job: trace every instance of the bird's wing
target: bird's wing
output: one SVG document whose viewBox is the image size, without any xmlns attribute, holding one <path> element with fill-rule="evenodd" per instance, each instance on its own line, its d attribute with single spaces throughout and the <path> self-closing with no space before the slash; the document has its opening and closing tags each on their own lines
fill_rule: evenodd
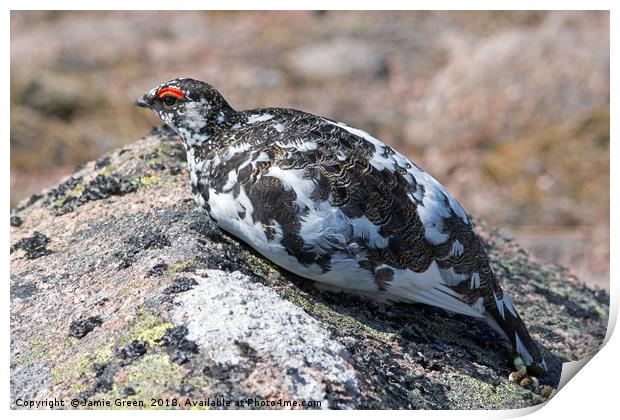
<svg viewBox="0 0 620 420">
<path fill-rule="evenodd" d="M 380 226 L 378 232 L 388 240 L 386 247 L 368 251 L 373 268 L 385 277 L 386 266 L 395 271 L 390 282 L 386 286 L 386 292 L 468 315 L 486 317 L 490 324 L 508 339 L 527 364 L 539 364 L 544 368 L 544 360 L 508 296 L 504 292 L 491 269 L 486 251 L 468 216 L 456 199 L 432 177 L 404 156 L 365 132 L 334 121 L 324 121 L 345 131 L 373 147 L 360 158 L 362 164 L 347 170 L 348 176 L 343 176 L 337 171 L 331 171 L 331 178 L 347 186 L 345 197 L 357 199 L 353 207 L 359 216 L 362 212 L 373 224 Z"/>
</svg>

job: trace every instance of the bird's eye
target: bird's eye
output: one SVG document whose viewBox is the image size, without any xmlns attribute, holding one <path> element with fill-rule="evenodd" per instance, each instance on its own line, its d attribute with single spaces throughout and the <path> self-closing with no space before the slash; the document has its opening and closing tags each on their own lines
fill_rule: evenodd
<svg viewBox="0 0 620 420">
<path fill-rule="evenodd" d="M 162 101 L 165 106 L 170 107 L 174 106 L 178 101 L 182 101 L 185 99 L 185 95 L 183 91 L 176 87 L 165 86 L 159 89 L 156 95 Z"/>
<path fill-rule="evenodd" d="M 176 104 L 177 100 L 177 99 L 175 96 L 171 95 L 165 95 L 163 99 L 163 103 L 167 106 L 172 106 Z"/>
</svg>

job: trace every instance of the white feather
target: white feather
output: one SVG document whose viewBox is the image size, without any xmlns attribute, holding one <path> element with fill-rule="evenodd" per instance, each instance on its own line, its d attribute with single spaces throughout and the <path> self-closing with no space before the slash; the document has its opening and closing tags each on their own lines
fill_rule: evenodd
<svg viewBox="0 0 620 420">
<path fill-rule="evenodd" d="M 513 306 L 510 298 L 508 294 L 506 293 L 504 293 L 503 298 L 503 302 L 506 307 L 514 317 L 517 317 L 517 315 L 516 311 Z"/>
<path fill-rule="evenodd" d="M 515 349 L 520 356 L 525 359 L 526 365 L 528 365 L 532 363 L 533 362 L 533 358 L 529 352 L 525 347 L 518 334 L 516 333 L 515 332 L 515 337 L 516 349 Z"/>
<path fill-rule="evenodd" d="M 455 292 L 445 285 L 440 270 L 434 260 L 424 272 L 416 273 L 410 270 L 395 270 L 395 274 L 393 280 L 388 283 L 387 292 L 391 299 L 398 301 L 406 301 L 422 303 L 442 308 L 457 313 L 475 317 L 482 317 L 482 313 L 463 301 L 462 296 Z"/>
<path fill-rule="evenodd" d="M 249 116 L 247 122 L 250 123 L 254 123 L 261 122 L 269 120 L 273 118 L 273 115 L 269 114 L 256 114 Z"/>
<path fill-rule="evenodd" d="M 455 272 L 453 267 L 447 269 L 440 269 L 444 283 L 449 286 L 456 286 L 468 278 L 467 274 L 459 274 Z"/>
<path fill-rule="evenodd" d="M 474 272 L 471 277 L 471 281 L 470 286 L 471 289 L 476 289 L 480 287 L 480 277 L 479 273 L 475 272 Z"/>
</svg>

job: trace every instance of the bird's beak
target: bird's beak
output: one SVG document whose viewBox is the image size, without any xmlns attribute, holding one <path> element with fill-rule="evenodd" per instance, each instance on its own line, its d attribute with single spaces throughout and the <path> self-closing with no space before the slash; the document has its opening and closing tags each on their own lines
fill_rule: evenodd
<svg viewBox="0 0 620 420">
<path fill-rule="evenodd" d="M 149 103 L 145 100 L 145 97 L 143 97 L 135 100 L 134 105 L 139 107 L 148 108 L 146 109 L 150 108 L 150 107 Z"/>
</svg>

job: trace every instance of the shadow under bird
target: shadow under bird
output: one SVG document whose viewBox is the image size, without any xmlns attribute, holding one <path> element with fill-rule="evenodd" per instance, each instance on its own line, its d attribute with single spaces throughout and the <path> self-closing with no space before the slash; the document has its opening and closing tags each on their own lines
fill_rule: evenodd
<svg viewBox="0 0 620 420">
<path fill-rule="evenodd" d="M 540 375 L 547 366 L 508 295 L 502 289 L 491 269 L 486 251 L 464 209 L 441 184 L 403 155 L 367 133 L 331 119 L 292 109 L 268 108 L 235 111 L 217 90 L 207 83 L 187 78 L 179 78 L 160 84 L 134 103 L 153 111 L 180 136 L 186 149 L 191 189 L 196 204 L 221 228 L 244 241 L 276 264 L 302 277 L 313 280 L 329 288 L 353 292 L 384 301 L 428 304 L 461 314 L 484 319 L 507 339 L 532 374 Z"/>
</svg>

